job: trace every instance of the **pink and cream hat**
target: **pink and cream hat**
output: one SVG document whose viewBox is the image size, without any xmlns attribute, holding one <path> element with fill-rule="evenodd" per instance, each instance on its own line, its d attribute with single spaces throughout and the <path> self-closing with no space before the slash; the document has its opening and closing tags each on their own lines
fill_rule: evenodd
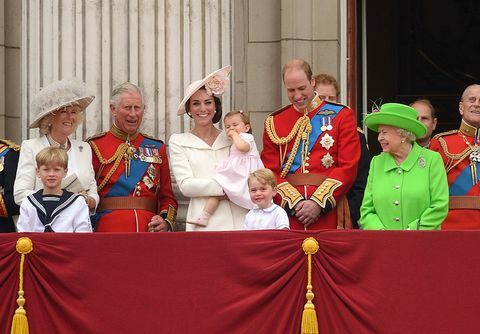
<svg viewBox="0 0 480 334">
<path fill-rule="evenodd" d="M 71 79 L 66 79 L 54 82 L 46 86 L 37 93 L 33 98 L 31 104 L 32 121 L 28 128 L 34 128 L 39 127 L 39 124 L 42 118 L 51 113 L 61 108 L 74 105 L 78 105 L 82 111 L 92 102 L 95 97 L 92 95 L 88 94 L 84 83 L 80 80 L 76 78 Z"/>
<path fill-rule="evenodd" d="M 219 97 L 223 95 L 225 89 L 229 84 L 229 80 L 228 75 L 230 74 L 232 67 L 228 65 L 224 67 L 213 72 L 209 74 L 203 79 L 194 81 L 186 87 L 184 97 L 178 107 L 177 115 L 182 115 L 186 112 L 185 105 L 192 95 L 202 87 L 205 86 L 207 93 L 211 96 Z"/>
</svg>

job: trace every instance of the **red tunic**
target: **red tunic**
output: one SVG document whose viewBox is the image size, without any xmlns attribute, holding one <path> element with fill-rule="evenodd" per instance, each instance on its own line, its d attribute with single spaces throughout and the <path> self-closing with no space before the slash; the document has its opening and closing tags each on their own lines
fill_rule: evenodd
<svg viewBox="0 0 480 334">
<path fill-rule="evenodd" d="M 94 136 L 87 140 L 91 146 L 94 153 L 92 157 L 93 167 L 95 171 L 100 199 L 100 204 L 94 220 L 97 226 L 96 230 L 100 232 L 148 232 L 148 224 L 153 216 L 157 214 L 161 216 L 170 224 L 170 228 L 173 230 L 176 215 L 177 203 L 172 190 L 169 164 L 166 152 L 166 146 L 159 140 L 140 134 L 133 136 L 128 147 L 126 143 L 126 135 L 114 126 L 109 132 Z M 154 204 L 155 209 L 123 208 L 127 205 L 132 206 L 132 201 L 136 205 Z M 113 205 L 121 208 L 111 209 L 112 205 L 103 210 L 102 204 L 113 198 L 117 201 Z M 118 204 L 118 198 L 131 202 L 126 204 Z"/>
<path fill-rule="evenodd" d="M 337 228 L 337 210 L 333 209 L 341 202 L 343 207 L 348 206 L 344 198 L 356 178 L 357 168 L 360 155 L 360 146 L 356 128 L 356 121 L 354 112 L 349 108 L 342 105 L 323 102 L 316 96 L 308 107 L 308 123 L 304 128 L 300 125 L 299 132 L 279 143 L 279 139 L 287 138 L 303 115 L 297 111 L 290 105 L 274 113 L 266 119 L 261 157 L 265 167 L 271 169 L 277 176 L 278 193 L 274 201 L 283 207 L 291 214 L 294 206 L 302 200 L 307 199 L 313 200 L 322 208 L 322 212 L 317 221 L 306 228 L 295 216 L 290 215 L 290 228 L 295 229 L 318 229 Z M 290 154 L 295 146 L 298 146 L 296 157 L 288 167 Z M 308 150 L 301 151 L 308 144 Z M 310 128 L 311 124 L 311 134 L 307 136 Z M 282 171 L 287 174 L 282 176 Z"/>
<path fill-rule="evenodd" d="M 479 136 L 479 130 L 467 124 L 462 120 L 460 129 L 438 134 L 431 140 L 429 148 L 440 153 L 445 165 L 449 187 L 450 202 L 448 215 L 442 224 L 442 229 L 480 229 L 480 184 L 477 182 L 480 174 L 480 162 L 474 162 L 471 165 L 470 155 L 475 147 L 475 136 L 477 136 L 477 144 Z M 475 170 L 477 174 L 477 179 L 475 179 Z"/>
</svg>

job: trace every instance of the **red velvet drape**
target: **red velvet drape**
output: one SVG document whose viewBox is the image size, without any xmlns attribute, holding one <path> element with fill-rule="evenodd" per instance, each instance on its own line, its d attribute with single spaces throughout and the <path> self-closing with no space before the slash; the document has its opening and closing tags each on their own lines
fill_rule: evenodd
<svg viewBox="0 0 480 334">
<path fill-rule="evenodd" d="M 26 256 L 24 286 L 30 333 L 299 333 L 306 288 L 306 257 L 301 248 L 302 241 L 311 235 L 319 241 L 320 249 L 313 257 L 313 288 L 320 333 L 480 333 L 478 311 L 480 307 L 480 293 L 477 288 L 480 277 L 480 231 L 391 232 L 335 231 L 312 232 L 282 231 L 186 233 L 92 234 L 0 234 L 0 333 L 9 333 L 12 317 L 16 308 L 20 256 L 15 249 L 16 240 L 22 235 L 32 238 L 34 251 Z"/>
</svg>

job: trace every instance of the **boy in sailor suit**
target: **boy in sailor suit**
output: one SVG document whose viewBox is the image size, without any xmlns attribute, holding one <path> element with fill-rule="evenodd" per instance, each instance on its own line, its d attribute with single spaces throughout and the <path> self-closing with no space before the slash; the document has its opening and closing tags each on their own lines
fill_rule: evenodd
<svg viewBox="0 0 480 334">
<path fill-rule="evenodd" d="M 42 189 L 28 196 L 26 200 L 22 201 L 20 208 L 20 215 L 17 225 L 18 232 L 92 232 L 92 229 L 89 216 L 89 210 L 84 197 L 81 195 L 72 193 L 61 188 L 62 179 L 67 175 L 68 157 L 66 150 L 62 148 L 49 146 L 41 150 L 36 156 L 36 161 L 37 165 L 36 172 L 37 176 L 41 179 L 43 185 Z"/>
</svg>

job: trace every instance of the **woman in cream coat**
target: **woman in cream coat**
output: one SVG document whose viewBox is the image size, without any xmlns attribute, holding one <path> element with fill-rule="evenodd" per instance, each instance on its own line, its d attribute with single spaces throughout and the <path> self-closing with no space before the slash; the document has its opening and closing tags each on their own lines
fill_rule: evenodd
<svg viewBox="0 0 480 334">
<path fill-rule="evenodd" d="M 203 209 L 209 196 L 218 196 L 221 200 L 219 206 L 210 218 L 207 226 L 203 227 L 187 224 L 187 231 L 228 230 L 238 230 L 243 229 L 244 221 L 247 210 L 229 201 L 220 185 L 213 178 L 215 165 L 219 162 L 228 157 L 231 143 L 225 133 L 213 126 L 221 120 L 222 108 L 220 98 L 228 84 L 228 75 L 232 68 L 228 66 L 211 73 L 203 79 L 195 81 L 186 88 L 185 96 L 178 109 L 178 115 L 188 114 L 193 120 L 194 126 L 190 132 L 172 135 L 169 142 L 170 162 L 175 179 L 183 195 L 190 198 L 187 215 L 187 220 L 199 216 Z"/>
<path fill-rule="evenodd" d="M 95 97 L 87 94 L 83 83 L 77 79 L 56 81 L 45 87 L 33 98 L 31 107 L 33 118 L 30 128 L 40 128 L 41 137 L 23 141 L 21 148 L 14 189 L 15 202 L 20 205 L 24 198 L 42 188 L 41 180 L 36 177 L 36 167 L 35 156 L 39 151 L 48 146 L 59 146 L 67 149 L 68 158 L 68 173 L 61 186 L 70 191 L 83 194 L 92 213 L 98 204 L 99 200 L 92 162 L 92 154 L 90 146 L 85 142 L 69 138 L 82 120 L 81 113 L 91 102 Z"/>
</svg>

